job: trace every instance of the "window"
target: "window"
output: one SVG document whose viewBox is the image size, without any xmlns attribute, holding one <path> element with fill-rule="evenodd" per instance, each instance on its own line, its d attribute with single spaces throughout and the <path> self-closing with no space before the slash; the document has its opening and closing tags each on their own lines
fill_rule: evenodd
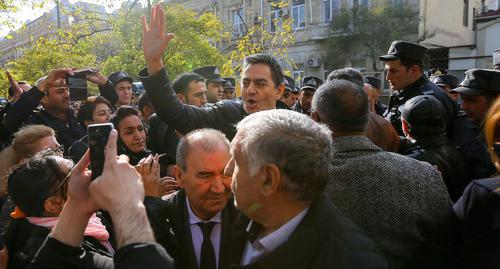
<svg viewBox="0 0 500 269">
<path fill-rule="evenodd" d="M 297 29 L 301 29 L 305 28 L 305 0 L 293 0 L 292 9 L 292 14 L 293 22 L 292 27 L 294 30 Z"/>
<path fill-rule="evenodd" d="M 327 22 L 332 21 L 334 17 L 340 14 L 340 0 L 323 0 L 324 14 L 324 21 Z"/>
<path fill-rule="evenodd" d="M 277 3 L 271 2 L 270 5 L 270 21 L 269 19 L 270 27 L 270 32 L 273 33 L 277 31 L 275 30 L 281 28 L 282 24 L 283 9 L 279 7 Z"/>
<path fill-rule="evenodd" d="M 468 27 L 468 21 L 469 5 L 469 0 L 464 0 L 463 3 L 463 26 Z"/>
<path fill-rule="evenodd" d="M 233 27 L 232 31 L 233 35 L 233 38 L 239 38 L 243 36 L 245 32 L 244 23 L 245 14 L 243 8 L 240 9 L 232 11 L 233 23 Z"/>
</svg>

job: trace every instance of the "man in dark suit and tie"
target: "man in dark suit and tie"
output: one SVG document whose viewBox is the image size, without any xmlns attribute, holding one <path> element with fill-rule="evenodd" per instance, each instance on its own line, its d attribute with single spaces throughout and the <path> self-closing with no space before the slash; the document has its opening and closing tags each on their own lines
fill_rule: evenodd
<svg viewBox="0 0 500 269">
<path fill-rule="evenodd" d="M 177 151 L 177 163 L 174 174 L 182 189 L 172 195 L 165 201 L 152 197 L 146 197 L 145 203 L 155 236 L 158 242 L 163 245 L 174 259 L 176 264 L 176 268 L 205 269 L 228 268 L 229 260 L 232 221 L 236 213 L 232 201 L 228 202 L 231 196 L 230 184 L 232 179 L 224 174 L 224 168 L 230 159 L 229 148 L 229 142 L 222 132 L 211 129 L 202 129 L 191 132 L 181 139 Z"/>
</svg>

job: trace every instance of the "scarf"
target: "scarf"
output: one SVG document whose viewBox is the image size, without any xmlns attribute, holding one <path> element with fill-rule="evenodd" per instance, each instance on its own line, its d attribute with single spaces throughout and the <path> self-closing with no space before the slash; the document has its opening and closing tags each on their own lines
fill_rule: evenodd
<svg viewBox="0 0 500 269">
<path fill-rule="evenodd" d="M 109 242 L 109 234 L 99 218 L 94 213 L 91 217 L 86 227 L 84 234 L 86 236 L 90 236 L 100 241 L 103 246 L 112 254 L 114 254 L 114 250 Z M 25 217 L 29 222 L 34 225 L 46 228 L 51 229 L 56 225 L 58 221 L 58 217 Z"/>
</svg>

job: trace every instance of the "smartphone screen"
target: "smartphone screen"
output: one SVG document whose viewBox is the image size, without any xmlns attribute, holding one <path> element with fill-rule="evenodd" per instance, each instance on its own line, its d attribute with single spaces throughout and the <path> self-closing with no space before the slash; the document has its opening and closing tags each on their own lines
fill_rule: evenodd
<svg viewBox="0 0 500 269">
<path fill-rule="evenodd" d="M 92 180 L 96 178 L 102 174 L 104 166 L 105 154 L 104 150 L 106 146 L 110 132 L 114 128 L 112 123 L 106 123 L 102 124 L 96 124 L 88 126 L 88 140 L 90 151 L 92 178 Z"/>
</svg>

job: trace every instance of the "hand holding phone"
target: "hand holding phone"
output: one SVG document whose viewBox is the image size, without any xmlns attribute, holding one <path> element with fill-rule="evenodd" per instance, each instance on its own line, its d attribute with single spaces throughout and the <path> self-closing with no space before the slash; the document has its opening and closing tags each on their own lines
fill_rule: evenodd
<svg viewBox="0 0 500 269">
<path fill-rule="evenodd" d="M 102 124 L 94 124 L 88 126 L 88 141 L 90 152 L 91 163 L 92 179 L 93 180 L 102 174 L 104 166 L 105 154 L 104 150 L 106 146 L 110 133 L 114 128 L 113 123 L 106 123 Z"/>
<path fill-rule="evenodd" d="M 99 71 L 98 69 L 86 68 L 82 69 L 74 70 L 74 75 L 66 77 L 66 84 L 68 85 L 70 94 L 70 101 L 79 101 L 86 100 L 88 95 L 87 75 L 92 74 Z"/>
</svg>

